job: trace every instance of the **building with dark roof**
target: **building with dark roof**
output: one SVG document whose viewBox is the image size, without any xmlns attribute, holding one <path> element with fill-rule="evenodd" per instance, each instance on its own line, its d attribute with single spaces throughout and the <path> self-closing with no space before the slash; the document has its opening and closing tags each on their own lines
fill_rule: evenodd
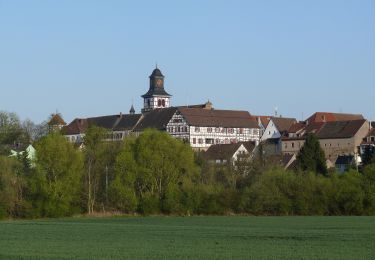
<svg viewBox="0 0 375 260">
<path fill-rule="evenodd" d="M 251 141 L 259 143 L 260 133 L 259 127 L 255 118 L 251 116 L 249 112 L 245 111 L 207 109 L 191 107 L 178 107 L 167 124 L 165 129 L 173 136 L 189 143 L 194 150 L 207 150 L 211 145 L 218 144 L 226 144 Z"/>
<path fill-rule="evenodd" d="M 233 163 L 240 159 L 246 159 L 251 157 L 256 145 L 254 142 L 238 142 L 240 143 L 224 144 L 219 144 L 211 145 L 203 155 L 203 157 L 207 160 L 218 164 Z"/>
<path fill-rule="evenodd" d="M 300 131 L 298 135 L 294 133 L 290 135 L 282 137 L 282 153 L 293 154 L 298 153 L 304 144 L 307 134 L 312 133 L 316 134 L 316 135 L 319 140 L 321 148 L 324 150 L 326 158 L 334 163 L 339 155 L 355 155 L 359 153 L 359 148 L 362 141 L 369 131 L 369 125 L 368 121 L 364 119 L 359 120 L 339 121 L 319 122 L 305 125 L 302 131 Z"/>
</svg>

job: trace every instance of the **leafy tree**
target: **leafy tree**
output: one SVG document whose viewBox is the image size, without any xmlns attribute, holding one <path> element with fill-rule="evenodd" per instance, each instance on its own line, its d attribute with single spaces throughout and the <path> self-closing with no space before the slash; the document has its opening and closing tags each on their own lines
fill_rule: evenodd
<svg viewBox="0 0 375 260">
<path fill-rule="evenodd" d="M 362 185 L 364 193 L 365 193 L 364 206 L 365 213 L 369 215 L 375 215 L 375 163 L 374 163 L 366 165 L 363 172 L 363 174 Z"/>
<path fill-rule="evenodd" d="M 74 148 L 72 144 L 67 141 L 65 137 L 57 133 L 51 133 L 40 140 L 36 145 L 36 170 L 30 178 L 31 191 L 34 207 L 38 212 L 40 216 L 54 217 L 71 215 L 78 210 L 79 192 L 80 194 L 83 165 L 82 154 Z"/>
<path fill-rule="evenodd" d="M 20 173 L 21 166 L 19 162 L 14 158 L 0 156 L 0 218 L 7 217 L 15 217 L 22 216 L 21 212 L 24 205 L 25 205 L 23 197 L 23 190 L 25 186 L 25 180 Z"/>
<path fill-rule="evenodd" d="M 371 163 L 375 162 L 375 148 L 374 146 L 366 145 L 364 151 L 362 158 L 362 162 L 364 166 L 365 166 Z"/>
<path fill-rule="evenodd" d="M 326 175 L 327 173 L 327 169 L 324 151 L 323 151 L 321 147 L 318 139 L 315 134 L 308 133 L 307 135 L 305 143 L 297 156 L 297 166 L 304 171 L 310 171 L 321 174 Z"/>
<path fill-rule="evenodd" d="M 11 113 L 0 111 L 0 154 L 9 155 L 10 150 L 14 145 L 19 144 L 28 144 L 30 141 L 30 136 L 22 129 L 21 122 L 19 118 L 15 113 Z"/>
<path fill-rule="evenodd" d="M 108 170 L 105 166 L 103 167 L 105 156 L 108 151 L 106 148 L 106 143 L 105 139 L 107 136 L 107 130 L 103 128 L 93 125 L 91 125 L 87 130 L 84 139 L 84 146 L 85 168 L 85 199 L 87 207 L 87 211 L 89 214 L 94 212 L 100 187 L 102 176 L 106 174 Z"/>
<path fill-rule="evenodd" d="M 146 214 L 155 213 L 160 210 L 167 213 L 172 212 L 179 208 L 180 199 L 182 196 L 184 184 L 190 182 L 194 177 L 197 172 L 194 160 L 194 153 L 188 145 L 179 140 L 173 138 L 166 133 L 151 129 L 143 132 L 138 138 L 125 141 L 123 148 L 118 157 L 116 163 L 116 172 L 115 183 L 121 183 L 124 189 L 119 189 L 120 185 L 112 186 L 112 191 L 115 192 L 125 191 L 123 198 L 130 205 L 134 205 L 134 194 L 139 201 L 138 206 L 139 211 Z"/>
</svg>

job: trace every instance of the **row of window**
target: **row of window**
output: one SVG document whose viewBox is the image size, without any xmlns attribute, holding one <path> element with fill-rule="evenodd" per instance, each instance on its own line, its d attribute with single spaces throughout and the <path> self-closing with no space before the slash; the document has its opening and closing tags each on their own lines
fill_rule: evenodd
<svg viewBox="0 0 375 260">
<path fill-rule="evenodd" d="M 211 127 L 207 127 L 206 131 L 208 132 L 206 133 L 213 133 L 211 132 L 220 133 L 225 133 L 234 134 L 235 132 L 239 134 L 243 134 L 245 131 L 245 129 L 243 128 L 234 129 L 236 128 L 214 127 L 216 128 Z M 197 132 L 201 132 L 201 129 L 203 132 L 204 128 L 202 127 L 195 127 L 194 131 Z M 255 135 L 259 135 L 259 129 L 253 129 L 253 134 Z"/>
<path fill-rule="evenodd" d="M 158 99 L 157 105 L 159 106 L 157 107 L 164 107 L 166 106 L 166 102 L 165 99 Z M 149 99 L 147 99 L 147 103 L 148 107 L 151 107 L 151 100 Z"/>
<path fill-rule="evenodd" d="M 167 130 L 169 133 L 177 133 L 184 132 L 188 132 L 188 127 L 186 126 L 177 126 L 175 127 L 168 127 Z"/>
<path fill-rule="evenodd" d="M 228 138 L 221 140 L 223 139 L 204 138 L 206 139 L 200 138 L 193 138 L 192 141 L 193 144 L 224 144 L 237 143 L 238 141 L 238 140 L 234 138 L 232 139 L 228 139 Z"/>
<path fill-rule="evenodd" d="M 291 148 L 293 148 L 297 147 L 294 142 L 291 142 L 290 144 Z M 328 147 L 326 146 L 332 147 L 332 145 L 330 142 L 329 144 L 325 143 L 324 146 L 324 147 Z M 285 149 L 289 148 L 288 147 L 288 145 L 287 141 L 284 145 Z M 298 147 L 299 149 L 301 146 L 302 145 L 298 142 L 297 141 Z M 337 143 L 337 147 L 340 147 L 340 143 Z M 346 144 L 349 146 L 351 146 L 351 143 Z"/>
</svg>

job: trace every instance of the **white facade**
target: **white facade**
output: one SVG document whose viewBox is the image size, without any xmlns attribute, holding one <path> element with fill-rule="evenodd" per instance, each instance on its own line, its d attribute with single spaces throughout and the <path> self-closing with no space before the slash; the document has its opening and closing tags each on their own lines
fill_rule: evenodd
<svg viewBox="0 0 375 260">
<path fill-rule="evenodd" d="M 154 97 L 150 97 L 144 98 L 144 111 L 148 111 L 153 109 L 162 108 L 166 108 L 170 107 L 170 97 L 164 96 L 152 96 Z"/>
<path fill-rule="evenodd" d="M 192 148 L 196 150 L 204 150 L 208 149 L 211 145 L 216 144 L 225 144 L 250 141 L 254 141 L 257 145 L 260 138 L 260 130 L 257 128 L 231 128 L 219 126 L 214 127 L 210 126 L 199 126 L 189 125 L 180 112 L 176 110 L 176 112 L 168 123 L 166 129 L 173 137 L 178 138 L 184 140 L 189 143 Z"/>
<path fill-rule="evenodd" d="M 271 118 L 261 138 L 261 142 L 262 141 L 272 138 L 280 138 L 281 136 L 280 132 L 279 131 L 275 125 L 272 119 Z"/>
</svg>

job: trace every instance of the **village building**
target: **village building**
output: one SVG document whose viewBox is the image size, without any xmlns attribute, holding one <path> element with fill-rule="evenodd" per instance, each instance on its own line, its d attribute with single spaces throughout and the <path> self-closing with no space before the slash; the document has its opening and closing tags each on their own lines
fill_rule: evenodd
<svg viewBox="0 0 375 260">
<path fill-rule="evenodd" d="M 253 115 L 253 116 L 258 123 L 258 124 L 260 128 L 260 136 L 262 136 L 263 135 L 268 124 L 272 116 L 257 115 Z"/>
<path fill-rule="evenodd" d="M 217 144 L 210 146 L 207 150 L 202 156 L 209 162 L 217 164 L 227 164 L 229 163 L 233 165 L 239 160 L 246 160 L 252 157 L 252 154 L 256 146 L 255 142 L 238 142 L 240 143 L 224 144 Z"/>
<path fill-rule="evenodd" d="M 172 107 L 170 101 L 171 95 L 166 92 L 164 88 L 164 76 L 158 68 L 155 68 L 149 77 L 150 81 L 149 89 L 147 93 L 141 96 L 143 99 L 143 108 L 141 114 L 136 114 L 133 105 L 128 114 L 122 114 L 106 116 L 76 119 L 62 129 L 69 142 L 82 143 L 85 132 L 90 125 L 95 125 L 109 130 L 108 140 L 122 140 L 131 133 L 137 135 L 148 128 L 152 128 L 163 131 L 166 131 L 174 137 L 182 140 L 190 144 L 193 149 L 198 150 L 207 150 L 212 144 L 226 144 L 250 141 L 258 143 L 261 135 L 260 128 L 255 118 L 247 111 L 223 110 L 218 110 L 214 109 L 212 103 L 208 101 L 204 104 L 196 105 Z"/>
<path fill-rule="evenodd" d="M 56 113 L 54 114 L 52 114 L 48 122 L 47 123 L 48 127 L 48 131 L 50 132 L 57 131 L 61 130 L 65 125 L 66 127 L 66 123 L 63 119 L 61 115 L 62 114 Z"/>
<path fill-rule="evenodd" d="M 297 120 L 294 118 L 271 117 L 261 137 L 261 145 L 262 153 L 266 156 L 271 156 L 281 154 L 281 138 L 287 135 L 288 131 L 291 127 L 297 123 Z"/>
<path fill-rule="evenodd" d="M 306 124 L 319 123 L 329 122 L 338 121 L 344 121 L 359 120 L 364 119 L 362 115 L 360 114 L 352 114 L 342 113 L 322 112 L 316 112 L 307 119 L 305 120 Z"/>
<path fill-rule="evenodd" d="M 361 143 L 360 148 L 360 154 L 363 155 L 366 151 L 366 149 L 369 149 L 369 151 L 375 150 L 375 128 L 371 128 L 366 136 Z M 371 123 L 369 127 L 372 127 Z"/>
<path fill-rule="evenodd" d="M 296 128 L 290 131 L 290 133 L 282 138 L 282 144 L 281 146 L 283 154 L 297 154 L 304 144 L 307 133 L 315 133 L 319 141 L 321 147 L 325 153 L 326 158 L 332 162 L 335 162 L 338 156 L 343 155 L 354 155 L 357 163 L 360 163 L 359 150 L 360 145 L 363 139 L 369 131 L 369 124 L 364 118 L 359 120 L 341 121 L 318 122 L 305 125 L 305 127 Z"/>
</svg>

